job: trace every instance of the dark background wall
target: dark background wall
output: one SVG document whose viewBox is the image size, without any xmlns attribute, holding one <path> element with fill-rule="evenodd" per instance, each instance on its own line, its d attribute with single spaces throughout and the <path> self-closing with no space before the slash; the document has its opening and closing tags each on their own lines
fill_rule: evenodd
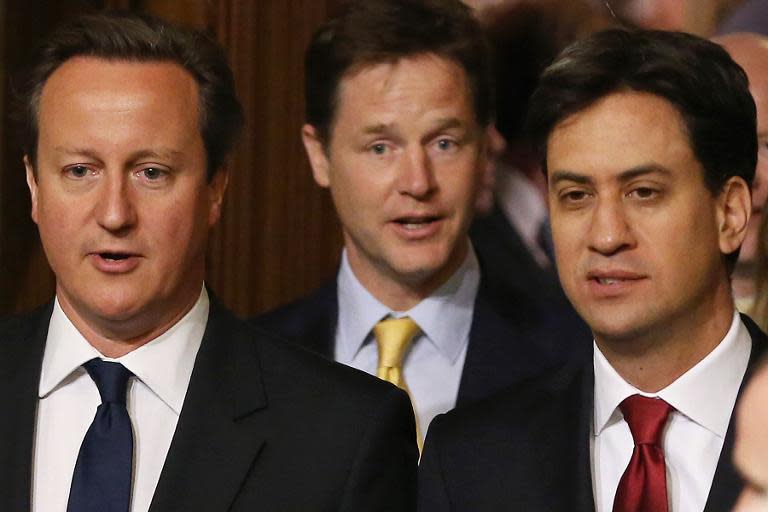
<svg viewBox="0 0 768 512">
<path fill-rule="evenodd" d="M 313 183 L 299 135 L 303 114 L 303 51 L 313 31 L 338 8 L 341 0 L 59 0 L 55 2 L 39 0 L 0 0 L 0 187 L 0 315 L 29 309 L 53 297 L 54 281 L 39 242 L 36 228 L 29 218 L 29 201 L 21 158 L 8 115 L 10 97 L 9 78 L 21 67 L 32 46 L 61 20 L 91 10 L 109 7 L 129 8 L 152 13 L 164 18 L 210 31 L 226 49 L 237 80 L 238 90 L 247 118 L 244 136 L 230 163 L 230 185 L 221 222 L 211 237 L 207 281 L 222 301 L 241 315 L 255 314 L 302 295 L 332 275 L 338 260 L 341 237 L 329 196 Z"/>
</svg>

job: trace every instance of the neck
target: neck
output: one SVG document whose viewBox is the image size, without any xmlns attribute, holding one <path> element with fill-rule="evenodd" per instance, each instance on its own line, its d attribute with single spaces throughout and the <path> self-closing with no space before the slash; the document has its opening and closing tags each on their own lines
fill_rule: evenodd
<svg viewBox="0 0 768 512">
<path fill-rule="evenodd" d="M 181 320 L 194 306 L 197 302 L 198 296 L 193 297 L 183 308 L 170 314 L 166 311 L 159 314 L 149 314 L 118 321 L 101 319 L 92 315 L 88 316 L 80 314 L 77 308 L 67 299 L 66 295 L 57 293 L 57 297 L 62 310 L 78 331 L 86 340 L 91 345 L 103 356 L 111 358 L 119 358 L 147 344 L 167 331 Z"/>
<path fill-rule="evenodd" d="M 695 323 L 680 321 L 673 324 L 665 324 L 664 329 L 650 330 L 620 339 L 595 334 L 595 342 L 610 364 L 623 379 L 641 391 L 654 393 L 664 389 L 697 364 L 716 348 L 728 332 L 733 319 L 733 306 L 730 302 L 715 313 Z"/>
<path fill-rule="evenodd" d="M 448 281 L 462 264 L 467 256 L 469 244 L 468 239 L 463 246 L 457 249 L 445 265 L 436 271 L 426 274 L 415 271 L 409 274 L 402 274 L 371 265 L 366 259 L 358 257 L 353 248 L 347 247 L 347 254 L 350 267 L 355 276 L 371 295 L 392 311 L 400 312 L 409 310 L 434 293 L 437 289 Z"/>
</svg>

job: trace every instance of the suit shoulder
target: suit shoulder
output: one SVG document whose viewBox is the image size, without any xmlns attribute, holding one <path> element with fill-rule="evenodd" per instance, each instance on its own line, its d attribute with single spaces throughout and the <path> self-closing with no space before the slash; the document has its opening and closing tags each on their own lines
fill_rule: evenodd
<svg viewBox="0 0 768 512">
<path fill-rule="evenodd" d="M 335 278 L 328 281 L 308 295 L 254 317 L 249 320 L 251 324 L 289 339 L 305 345 L 304 340 L 310 337 L 319 335 L 326 336 L 332 325 L 335 325 L 335 317 L 337 313 L 336 282 Z"/>
<path fill-rule="evenodd" d="M 374 403 L 395 392 L 398 396 L 401 392 L 394 386 L 362 371 L 325 358 L 306 348 L 255 325 L 249 325 L 254 337 L 257 341 L 263 372 L 266 379 L 281 386 L 282 392 L 295 387 L 295 392 L 308 394 L 317 397 L 325 394 L 332 395 L 343 395 L 352 403 L 365 404 Z M 286 380 L 292 381 L 296 386 L 286 386 Z M 407 400 L 406 394 L 401 395 Z"/>
<path fill-rule="evenodd" d="M 508 431 L 511 426 L 524 430 L 528 428 L 539 428 L 539 418 L 562 413 L 565 402 L 578 403 L 587 367 L 580 364 L 566 364 L 539 373 L 478 401 L 465 406 L 456 408 L 435 418 L 429 428 L 429 435 L 450 440 L 457 439 L 481 439 L 490 431 L 501 429 Z"/>
<path fill-rule="evenodd" d="M 39 307 L 32 311 L 20 314 L 4 316 L 0 317 L 0 343 L 5 343 L 11 340 L 23 340 L 34 334 L 36 330 L 40 327 L 41 323 L 49 318 L 52 310 L 52 303 L 50 303 Z"/>
</svg>

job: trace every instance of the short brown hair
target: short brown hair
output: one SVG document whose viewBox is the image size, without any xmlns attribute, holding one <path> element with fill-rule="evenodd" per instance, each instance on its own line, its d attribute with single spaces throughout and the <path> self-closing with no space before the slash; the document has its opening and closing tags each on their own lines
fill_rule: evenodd
<svg viewBox="0 0 768 512">
<path fill-rule="evenodd" d="M 148 15 L 121 11 L 106 11 L 102 13 L 82 16 L 56 29 L 36 50 L 31 65 L 17 90 L 16 116 L 20 126 L 23 150 L 35 167 L 37 153 L 39 104 L 44 85 L 53 72 L 69 59 L 80 56 L 85 56 L 111 60 L 144 61 L 168 61 L 178 64 L 191 74 L 198 84 L 200 101 L 200 128 L 207 159 L 207 174 L 209 181 L 223 164 L 243 125 L 243 113 L 235 92 L 234 79 L 222 50 L 211 38 L 201 32 L 177 26 Z"/>
<path fill-rule="evenodd" d="M 321 140 L 328 142 L 335 113 L 339 83 L 346 74 L 360 66 L 389 62 L 414 55 L 430 53 L 454 61 L 464 69 L 470 85 L 476 119 L 483 125 L 488 124 L 493 116 L 493 99 L 488 46 L 479 23 L 473 18 L 471 10 L 458 0 L 356 0 L 348 3 L 342 14 L 323 25 L 315 34 L 305 54 L 305 83 L 306 121 L 315 127 Z"/>
</svg>

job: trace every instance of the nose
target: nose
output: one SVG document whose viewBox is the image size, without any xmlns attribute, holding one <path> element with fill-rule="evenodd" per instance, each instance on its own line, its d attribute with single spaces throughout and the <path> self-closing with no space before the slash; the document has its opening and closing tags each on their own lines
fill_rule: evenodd
<svg viewBox="0 0 768 512">
<path fill-rule="evenodd" d="M 99 194 L 95 214 L 97 223 L 106 230 L 115 233 L 125 232 L 135 225 L 137 219 L 136 210 L 127 177 L 122 173 L 118 174 L 105 176 L 97 193 Z"/>
<path fill-rule="evenodd" d="M 427 197 L 436 189 L 436 184 L 433 167 L 427 153 L 421 146 L 413 148 L 405 153 L 398 170 L 397 185 L 398 191 L 402 194 L 422 199 Z"/>
<path fill-rule="evenodd" d="M 608 256 L 633 247 L 635 243 L 630 222 L 627 217 L 620 199 L 599 198 L 593 212 L 588 241 L 590 249 L 601 254 Z"/>
</svg>

